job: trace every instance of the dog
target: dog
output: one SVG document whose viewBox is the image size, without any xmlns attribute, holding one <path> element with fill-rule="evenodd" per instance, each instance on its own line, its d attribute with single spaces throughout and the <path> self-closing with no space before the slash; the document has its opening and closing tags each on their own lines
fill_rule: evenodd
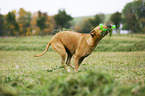
<svg viewBox="0 0 145 96">
<path fill-rule="evenodd" d="M 42 54 L 38 55 L 35 55 L 35 57 L 41 56 L 45 54 L 47 51 L 50 45 L 51 45 L 52 49 L 59 53 L 61 57 L 61 66 L 63 66 L 68 72 L 72 71 L 66 67 L 66 64 L 75 70 L 74 71 L 74 72 L 78 72 L 78 69 L 80 65 L 84 59 L 86 57 L 90 55 L 97 45 L 100 40 L 111 31 L 111 25 L 107 25 L 109 26 L 103 26 L 103 28 L 108 29 L 105 31 L 101 30 L 100 26 L 95 27 L 89 34 L 80 33 L 71 31 L 62 31 L 58 33 L 55 34 L 47 45 L 45 50 Z M 74 66 L 71 65 L 70 62 L 73 55 L 74 61 Z M 67 59 L 66 57 L 67 55 Z"/>
</svg>

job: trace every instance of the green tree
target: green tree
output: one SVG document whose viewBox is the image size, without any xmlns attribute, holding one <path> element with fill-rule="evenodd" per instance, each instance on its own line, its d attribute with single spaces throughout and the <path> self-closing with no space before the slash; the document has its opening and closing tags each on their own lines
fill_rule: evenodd
<svg viewBox="0 0 145 96">
<path fill-rule="evenodd" d="M 21 7 L 18 13 L 19 16 L 18 17 L 19 33 L 19 35 L 24 36 L 26 35 L 27 31 L 27 29 L 31 28 L 30 27 L 31 13 L 29 12 L 27 12 L 22 8 Z"/>
<path fill-rule="evenodd" d="M 117 12 L 113 14 L 112 14 L 110 18 L 110 19 L 116 26 L 116 32 L 120 33 L 119 32 L 118 29 L 119 29 L 121 21 L 121 13 Z"/>
<path fill-rule="evenodd" d="M 94 27 L 95 27 L 99 25 L 99 24 L 104 22 L 105 15 L 103 14 L 97 14 L 99 15 L 95 15 L 94 18 L 90 19 L 89 20 L 93 28 Z"/>
<path fill-rule="evenodd" d="M 46 35 L 44 33 L 44 29 L 48 27 L 46 23 L 46 22 L 48 18 L 47 13 L 41 13 L 41 11 L 38 11 L 38 16 L 39 16 L 37 20 L 37 26 L 39 27 L 41 31 L 41 35 Z"/>
<path fill-rule="evenodd" d="M 144 0 L 136 0 L 127 4 L 126 5 L 123 10 L 122 12 L 124 16 L 126 22 L 124 22 L 124 25 L 128 25 L 130 30 L 135 33 L 136 33 L 143 30 L 145 28 L 145 24 L 144 20 L 145 16 L 145 6 L 144 8 L 145 4 Z"/>
<path fill-rule="evenodd" d="M 54 16 L 54 19 L 56 23 L 56 25 L 62 28 L 65 27 L 65 28 L 69 28 L 70 26 L 69 20 L 70 22 L 73 18 L 69 15 L 67 14 L 65 10 L 59 10 L 58 14 Z"/>
<path fill-rule="evenodd" d="M 51 17 L 46 14 L 48 13 L 41 13 L 39 10 L 38 13 L 38 17 L 36 23 L 37 21 L 37 25 L 40 29 L 40 35 L 53 34 L 53 31 L 54 21 Z"/>
<path fill-rule="evenodd" d="M 142 18 L 139 20 L 142 25 L 141 26 L 141 31 L 145 33 L 145 18 Z"/>
<path fill-rule="evenodd" d="M 41 31 L 42 31 L 41 34 L 42 35 L 44 35 L 43 31 L 44 27 L 45 29 L 46 27 L 45 23 L 46 19 L 45 17 L 41 17 L 37 19 L 37 27 L 38 25 Z"/>
<path fill-rule="evenodd" d="M 4 34 L 4 19 L 2 14 L 0 14 L 0 36 L 3 36 Z"/>
<path fill-rule="evenodd" d="M 93 28 L 91 22 L 90 24 L 90 19 L 86 19 L 86 21 L 85 19 L 81 26 L 80 31 L 80 32 L 85 33 L 89 33 L 91 30 Z"/>
<path fill-rule="evenodd" d="M 15 18 L 16 18 L 15 14 L 13 12 L 9 12 L 6 17 L 5 23 L 4 27 L 5 25 L 5 28 L 6 32 L 7 30 L 6 35 L 12 35 L 13 36 L 17 34 L 18 27 L 18 23 L 17 23 Z"/>
<path fill-rule="evenodd" d="M 98 14 L 96 15 L 92 18 L 91 18 L 84 20 L 84 21 L 81 26 L 80 31 L 81 32 L 85 33 L 89 33 L 93 28 L 99 25 L 99 24 L 104 22 L 105 15 L 103 14 Z"/>
</svg>

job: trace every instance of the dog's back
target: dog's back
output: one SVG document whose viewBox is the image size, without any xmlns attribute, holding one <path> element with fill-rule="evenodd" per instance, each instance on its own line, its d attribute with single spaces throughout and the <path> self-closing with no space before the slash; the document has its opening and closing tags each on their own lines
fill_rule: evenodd
<svg viewBox="0 0 145 96">
<path fill-rule="evenodd" d="M 76 49 L 78 45 L 78 42 L 81 37 L 83 34 L 77 32 L 69 31 L 64 31 L 57 33 L 54 37 L 53 39 L 52 37 L 51 43 L 55 42 L 56 38 L 58 40 L 59 39 L 66 49 L 67 47 L 68 51 L 69 49 L 72 54 L 73 54 Z"/>
</svg>

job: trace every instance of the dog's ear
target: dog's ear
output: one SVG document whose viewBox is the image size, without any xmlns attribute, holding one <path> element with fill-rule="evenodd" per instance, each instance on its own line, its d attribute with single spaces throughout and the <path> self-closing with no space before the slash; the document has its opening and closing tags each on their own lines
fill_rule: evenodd
<svg viewBox="0 0 145 96">
<path fill-rule="evenodd" d="M 95 30 L 92 30 L 90 33 L 90 34 L 93 38 L 95 35 Z"/>
</svg>

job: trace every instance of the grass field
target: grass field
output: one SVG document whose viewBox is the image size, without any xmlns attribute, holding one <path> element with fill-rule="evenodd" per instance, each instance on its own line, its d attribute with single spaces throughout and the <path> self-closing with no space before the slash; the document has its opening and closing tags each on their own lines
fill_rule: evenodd
<svg viewBox="0 0 145 96">
<path fill-rule="evenodd" d="M 55 52 L 50 49 L 44 56 L 35 58 L 33 56 L 40 53 L 44 51 L 45 47 L 49 40 L 50 40 L 51 36 L 37 37 L 18 37 L 0 38 L 0 96 L 43 96 L 74 96 L 72 95 L 81 96 L 87 96 L 85 95 L 94 96 L 141 96 L 145 96 L 145 61 L 145 35 L 129 34 L 131 35 L 113 35 L 111 38 L 107 37 L 103 39 L 95 50 L 90 56 L 85 59 L 79 69 L 79 73 L 72 73 L 74 72 L 69 73 L 65 70 L 63 68 L 59 68 L 61 60 L 59 54 Z M 73 64 L 73 60 L 71 63 Z"/>
<path fill-rule="evenodd" d="M 109 35 L 107 38 L 107 36 L 102 40 L 100 42 L 97 47 L 94 51 L 104 51 L 102 52 L 107 51 L 107 52 L 109 51 L 114 52 L 119 51 L 123 52 L 121 51 L 145 51 L 145 35 L 141 34 L 135 34 L 137 35 L 131 34 L 127 35 L 115 35 L 110 38 Z M 4 38 L 0 38 L 0 50 L 7 51 L 43 51 L 45 48 L 47 44 L 50 40 L 52 36 L 45 36 L 43 37 L 37 36 L 35 37 L 14 37 Z M 53 50 L 51 49 L 50 49 L 51 51 Z"/>
</svg>

